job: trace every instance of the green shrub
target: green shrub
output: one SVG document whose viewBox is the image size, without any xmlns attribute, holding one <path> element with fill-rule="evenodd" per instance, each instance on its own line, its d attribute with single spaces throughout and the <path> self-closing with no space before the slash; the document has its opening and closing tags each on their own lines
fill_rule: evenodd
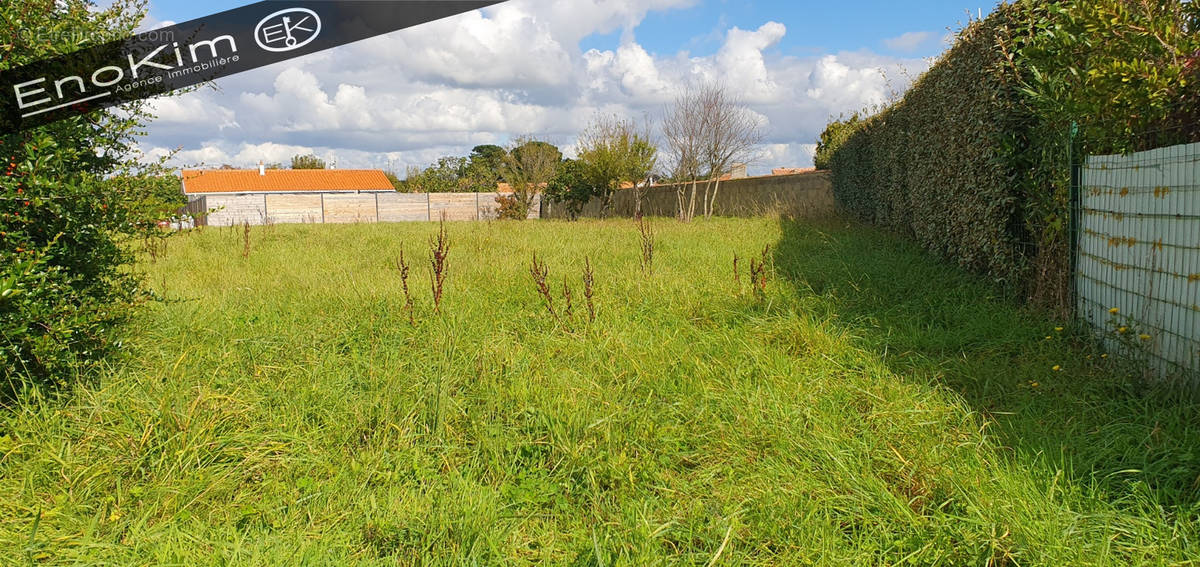
<svg viewBox="0 0 1200 567">
<path fill-rule="evenodd" d="M 134 103 L 120 113 L 103 111 L 46 125 L 37 129 L 0 135 L 0 156 L 3 160 L 0 182 L 0 374 L 0 402 L 22 392 L 71 384 L 119 344 L 116 324 L 138 296 L 139 280 L 129 271 L 133 242 L 160 234 L 155 219 L 164 218 L 179 204 L 178 180 L 162 177 L 159 168 L 137 166 L 131 159 L 135 134 L 147 115 Z M 12 46 L 0 64 L 1 70 L 81 48 L 76 38 L 107 39 L 133 29 L 143 14 L 132 2 L 119 1 L 105 11 L 91 11 L 85 2 L 77 0 L 65 2 L 25 2 L 0 4 L 0 16 L 16 25 L 0 29 L 0 44 Z M 59 31 L 44 41 L 31 41 L 26 34 L 39 29 Z"/>
<path fill-rule="evenodd" d="M 817 170 L 830 170 L 832 156 L 837 150 L 862 123 L 864 119 L 865 113 L 855 112 L 848 118 L 842 116 L 830 122 L 820 135 L 814 155 L 814 164 Z"/>
<path fill-rule="evenodd" d="M 590 199 L 601 196 L 608 189 L 603 182 L 597 180 L 595 172 L 582 160 L 565 159 L 559 167 L 555 176 L 546 187 L 545 197 L 554 203 L 564 204 L 570 219 L 575 220 Z"/>
</svg>

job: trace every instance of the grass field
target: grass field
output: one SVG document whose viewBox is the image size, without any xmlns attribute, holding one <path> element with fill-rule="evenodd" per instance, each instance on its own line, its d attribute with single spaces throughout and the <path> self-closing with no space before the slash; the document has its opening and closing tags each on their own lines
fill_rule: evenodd
<svg viewBox="0 0 1200 567">
<path fill-rule="evenodd" d="M 256 227 L 247 260 L 240 230 L 209 229 L 172 240 L 167 257 L 144 265 L 150 283 L 167 301 L 148 306 L 131 337 L 132 355 L 93 383 L 0 416 L 0 563 L 192 565 L 1170 565 L 1200 558 L 1200 404 L 1184 396 L 1146 387 L 1070 328 L 1017 308 L 990 287 L 884 233 L 857 226 L 758 219 L 698 221 L 688 225 L 657 219 L 653 275 L 642 273 L 638 232 L 630 221 L 450 224 L 449 268 L 441 315 L 433 312 L 426 265 L 433 224 Z M 557 312 L 563 314 L 562 281 L 567 276 L 574 300 L 572 317 L 551 318 L 528 273 L 534 251 L 547 262 Z M 413 265 L 414 325 L 409 323 L 394 258 L 403 247 Z M 588 323 L 581 280 L 585 256 L 595 268 L 596 321 Z M 765 292 L 751 292 L 749 260 L 770 244 Z"/>
</svg>

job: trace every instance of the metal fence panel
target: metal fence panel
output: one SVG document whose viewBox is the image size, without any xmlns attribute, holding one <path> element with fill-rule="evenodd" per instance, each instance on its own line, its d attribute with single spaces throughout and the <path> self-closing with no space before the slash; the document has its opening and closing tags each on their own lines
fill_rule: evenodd
<svg viewBox="0 0 1200 567">
<path fill-rule="evenodd" d="M 1165 375 L 1185 375 L 1193 378 L 1200 369 L 1200 143 L 1167 147 L 1126 155 L 1089 156 L 1084 160 L 1080 171 L 1079 222 L 1075 284 L 1078 314 L 1100 331 L 1114 347 L 1130 349 L 1145 356 Z"/>
</svg>

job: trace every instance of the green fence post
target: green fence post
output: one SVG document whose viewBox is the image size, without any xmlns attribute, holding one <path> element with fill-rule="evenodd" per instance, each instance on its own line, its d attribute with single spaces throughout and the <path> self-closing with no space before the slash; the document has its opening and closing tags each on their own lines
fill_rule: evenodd
<svg viewBox="0 0 1200 567">
<path fill-rule="evenodd" d="M 1069 243 L 1069 278 L 1068 287 L 1069 313 L 1076 314 L 1078 306 L 1077 287 L 1078 273 L 1079 235 L 1081 200 L 1081 156 L 1079 141 L 1079 128 L 1077 123 L 1072 122 L 1069 131 L 1069 163 L 1070 173 L 1068 235 Z"/>
</svg>

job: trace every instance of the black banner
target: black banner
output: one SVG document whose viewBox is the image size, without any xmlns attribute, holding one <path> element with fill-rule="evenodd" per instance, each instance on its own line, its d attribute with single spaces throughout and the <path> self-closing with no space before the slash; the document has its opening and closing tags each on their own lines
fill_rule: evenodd
<svg viewBox="0 0 1200 567">
<path fill-rule="evenodd" d="M 0 132 L 12 132 L 167 92 L 491 5 L 504 0 L 269 0 L 147 32 L 123 40 L 109 42 L 63 56 L 0 72 Z"/>
</svg>

